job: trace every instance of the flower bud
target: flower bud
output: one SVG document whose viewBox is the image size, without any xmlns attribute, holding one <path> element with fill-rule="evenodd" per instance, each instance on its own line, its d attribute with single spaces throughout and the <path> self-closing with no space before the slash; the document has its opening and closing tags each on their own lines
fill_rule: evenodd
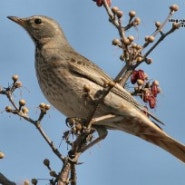
<svg viewBox="0 0 185 185">
<path fill-rule="evenodd" d="M 120 18 L 123 16 L 123 11 L 119 10 L 116 12 L 117 17 Z"/>
<path fill-rule="evenodd" d="M 146 58 L 145 62 L 148 64 L 151 64 L 152 63 L 152 59 L 150 58 Z"/>
<path fill-rule="evenodd" d="M 12 113 L 12 107 L 10 106 L 6 106 L 5 108 L 6 112 L 10 113 L 11 111 Z"/>
<path fill-rule="evenodd" d="M 46 110 L 48 110 L 52 107 L 48 104 L 46 104 L 45 107 Z"/>
<path fill-rule="evenodd" d="M 27 107 L 22 107 L 22 109 L 21 109 L 24 114 L 28 114 L 29 110 Z"/>
<path fill-rule="evenodd" d="M 178 11 L 179 7 L 178 5 L 174 4 L 169 7 L 171 11 L 175 11 L 173 12 Z"/>
<path fill-rule="evenodd" d="M 141 22 L 140 18 L 137 17 L 133 20 L 132 25 L 135 26 L 136 26 L 140 24 Z"/>
<path fill-rule="evenodd" d="M 136 16 L 136 12 L 132 10 L 132 11 L 129 12 L 129 16 L 132 18 Z"/>
<path fill-rule="evenodd" d="M 119 9 L 119 8 L 115 6 L 111 8 L 112 12 L 116 14 L 116 13 Z"/>
<path fill-rule="evenodd" d="M 155 25 L 158 29 L 161 25 L 162 24 L 158 21 L 157 22 L 156 20 Z"/>
<path fill-rule="evenodd" d="M 44 109 L 46 104 L 44 103 L 40 103 L 39 107 L 40 109 Z"/>
<path fill-rule="evenodd" d="M 37 185 L 38 182 L 37 179 L 32 179 L 31 181 L 33 185 Z"/>
<path fill-rule="evenodd" d="M 5 156 L 6 155 L 2 152 L 0 152 L 0 159 L 3 159 Z"/>
<path fill-rule="evenodd" d="M 29 180 L 24 180 L 24 185 L 29 185 L 30 184 Z"/>
<path fill-rule="evenodd" d="M 20 106 L 24 106 L 26 103 L 27 102 L 23 99 L 21 99 L 20 101 L 19 99 L 19 104 Z"/>
<path fill-rule="evenodd" d="M 135 38 L 133 38 L 135 37 L 131 35 L 129 37 L 128 35 L 128 39 L 131 41 L 129 42 L 133 42 Z"/>
<path fill-rule="evenodd" d="M 15 83 L 17 81 L 19 77 L 18 78 L 18 74 L 17 76 L 16 74 L 12 76 L 12 79 Z"/>
<path fill-rule="evenodd" d="M 50 163 L 49 159 L 44 159 L 43 164 L 48 167 L 50 164 Z"/>
<path fill-rule="evenodd" d="M 22 87 L 22 82 L 20 81 L 16 81 L 14 85 L 17 89 L 18 88 Z"/>
<path fill-rule="evenodd" d="M 177 29 L 181 26 L 177 23 L 175 21 L 172 25 L 173 30 L 174 29 Z"/>
<path fill-rule="evenodd" d="M 57 175 L 55 171 L 50 171 L 50 176 L 55 177 L 57 177 Z"/>
<path fill-rule="evenodd" d="M 112 44 L 116 46 L 120 44 L 120 40 L 118 39 L 114 39 L 112 42 Z"/>
</svg>

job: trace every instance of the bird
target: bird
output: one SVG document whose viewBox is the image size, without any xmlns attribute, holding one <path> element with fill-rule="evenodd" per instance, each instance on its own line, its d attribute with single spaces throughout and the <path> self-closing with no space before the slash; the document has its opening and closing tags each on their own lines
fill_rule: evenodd
<svg viewBox="0 0 185 185">
<path fill-rule="evenodd" d="M 92 127 L 99 128 L 102 132 L 106 133 L 109 129 L 122 131 L 134 135 L 159 147 L 165 150 L 183 162 L 185 162 L 185 145 L 179 142 L 170 136 L 160 127 L 155 123 L 160 121 L 154 116 L 149 111 L 147 116 L 144 112 L 146 109 L 140 104 L 136 100 L 124 87 L 117 83 L 99 67 L 88 59 L 76 51 L 69 43 L 60 25 L 53 19 L 49 17 L 41 15 L 35 15 L 25 18 L 21 18 L 14 16 L 8 16 L 8 18 L 18 24 L 26 30 L 32 39 L 35 45 L 35 68 L 39 86 L 47 100 L 57 109 L 68 118 L 73 117 L 83 118 L 84 120 L 88 119 L 88 115 L 95 109 L 96 101 L 101 94 L 107 88 L 107 84 L 113 84 L 109 90 L 99 103 L 97 110 L 93 113 L 93 122 Z"/>
</svg>

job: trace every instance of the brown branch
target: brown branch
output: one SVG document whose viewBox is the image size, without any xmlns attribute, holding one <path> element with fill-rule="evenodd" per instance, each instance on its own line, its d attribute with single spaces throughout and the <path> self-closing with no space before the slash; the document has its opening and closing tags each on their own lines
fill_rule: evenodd
<svg viewBox="0 0 185 185">
<path fill-rule="evenodd" d="M 114 44 L 123 49 L 123 57 L 126 53 L 126 57 L 124 57 L 125 64 L 118 74 L 115 79 L 115 82 L 117 82 L 122 86 L 124 87 L 127 81 L 135 68 L 139 66 L 142 62 L 147 61 L 147 57 L 158 45 L 164 38 L 175 30 L 173 27 L 168 33 L 164 34 L 162 33 L 162 29 L 164 28 L 168 21 L 172 16 L 178 9 L 178 5 L 174 5 L 170 6 L 170 11 L 167 17 L 160 26 L 158 26 L 156 30 L 151 36 L 154 38 L 156 37 L 158 33 L 161 33 L 161 37 L 158 40 L 145 54 L 141 54 L 144 48 L 146 48 L 149 44 L 153 43 L 146 40 L 146 42 L 140 48 L 137 52 L 133 51 L 134 50 L 129 48 L 132 48 L 132 42 L 127 42 L 128 40 L 127 35 L 126 37 L 125 31 L 139 24 L 139 23 L 135 25 L 134 22 L 133 18 L 135 17 L 135 11 L 129 12 L 130 19 L 128 23 L 125 27 L 122 26 L 121 21 L 121 16 L 116 15 L 115 10 L 119 9 L 116 6 L 111 9 L 106 0 L 103 0 L 103 4 L 106 11 L 109 17 L 109 21 L 115 26 L 118 31 L 120 38 L 120 44 Z M 136 61 L 139 56 L 142 60 Z M 138 23 L 140 19 L 138 17 Z"/>
<path fill-rule="evenodd" d="M 70 176 L 71 181 L 71 185 L 76 185 L 77 184 L 77 180 L 76 169 L 76 164 L 71 164 L 71 178 Z"/>
<path fill-rule="evenodd" d="M 154 37 L 159 33 L 160 33 L 165 26 L 168 22 L 171 17 L 172 17 L 175 12 L 176 11 L 171 11 L 171 9 L 168 15 L 159 28 L 157 28 L 155 32 L 152 34 Z"/>
<path fill-rule="evenodd" d="M 26 115 L 25 116 L 22 112 L 18 111 L 16 111 L 12 113 L 16 114 L 27 121 L 33 124 L 37 129 L 44 139 L 48 144 L 54 153 L 60 160 L 64 161 L 66 159 L 63 156 L 55 146 L 51 139 L 49 137 L 45 132 L 41 126 L 40 122 L 38 121 L 36 121 L 30 118 Z"/>
<path fill-rule="evenodd" d="M 0 94 L 6 95 L 6 96 L 12 105 L 14 109 L 10 110 L 9 113 L 15 114 L 19 116 L 25 120 L 33 124 L 37 129 L 44 139 L 48 144 L 52 150 L 60 160 L 64 161 L 65 159 L 59 151 L 55 146 L 54 144 L 47 134 L 46 134 L 41 126 L 40 122 L 43 118 L 46 113 L 46 110 L 41 109 L 40 108 L 41 112 L 37 121 L 34 120 L 29 117 L 28 116 L 28 115 L 21 111 L 20 105 L 19 108 L 14 101 L 12 97 L 12 89 L 15 90 L 14 88 L 8 88 L 4 90 L 2 90 L 1 89 Z M 14 86 L 14 85 L 15 84 L 11 85 Z"/>
<path fill-rule="evenodd" d="M 64 164 L 60 174 L 59 175 L 56 182 L 58 182 L 57 185 L 68 185 L 70 181 L 69 182 L 68 176 L 69 178 L 69 174 L 71 170 L 71 165 L 69 161 L 67 162 L 65 163 L 67 164 Z"/>
</svg>

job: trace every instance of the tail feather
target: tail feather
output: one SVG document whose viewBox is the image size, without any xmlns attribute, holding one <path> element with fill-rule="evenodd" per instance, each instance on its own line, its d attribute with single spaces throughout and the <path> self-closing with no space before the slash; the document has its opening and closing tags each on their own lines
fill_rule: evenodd
<svg viewBox="0 0 185 185">
<path fill-rule="evenodd" d="M 156 136 L 150 135 L 146 135 L 138 136 L 145 140 L 154 144 L 162 148 L 170 153 L 180 160 L 185 163 L 185 145 L 182 144 L 175 140 L 169 136 L 165 134 L 161 138 Z"/>
<path fill-rule="evenodd" d="M 117 116 L 113 115 L 111 116 L 107 116 L 107 119 L 104 119 L 95 123 L 98 125 L 104 126 L 109 129 L 121 130 L 128 133 L 136 136 L 156 145 L 162 148 L 180 160 L 185 163 L 185 145 L 182 144 L 171 137 L 167 134 L 157 125 L 150 120 L 142 113 L 142 114 L 138 111 L 134 112 L 134 110 L 132 110 L 132 114 L 135 114 L 135 117 L 130 118 L 130 117 Z"/>
</svg>

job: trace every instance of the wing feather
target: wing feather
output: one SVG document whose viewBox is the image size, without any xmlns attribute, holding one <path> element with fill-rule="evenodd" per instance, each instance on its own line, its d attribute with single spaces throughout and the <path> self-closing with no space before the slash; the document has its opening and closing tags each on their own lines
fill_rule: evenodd
<svg viewBox="0 0 185 185">
<path fill-rule="evenodd" d="M 80 76 L 89 80 L 97 84 L 102 87 L 105 87 L 105 84 L 107 84 L 112 81 L 114 80 L 106 74 L 103 70 L 96 65 L 91 62 L 86 58 L 82 56 L 80 56 L 78 60 L 75 60 L 74 57 L 71 56 L 71 58 L 68 58 L 69 62 L 69 68 L 71 72 L 76 73 L 76 75 Z M 137 102 L 128 91 L 118 84 L 114 87 L 113 87 L 111 91 L 117 95 L 131 103 L 133 105 L 140 110 L 140 111 L 145 112 L 152 118 L 159 123 L 164 125 L 165 124 L 161 121 L 145 108 L 145 107 L 138 103 Z"/>
</svg>

